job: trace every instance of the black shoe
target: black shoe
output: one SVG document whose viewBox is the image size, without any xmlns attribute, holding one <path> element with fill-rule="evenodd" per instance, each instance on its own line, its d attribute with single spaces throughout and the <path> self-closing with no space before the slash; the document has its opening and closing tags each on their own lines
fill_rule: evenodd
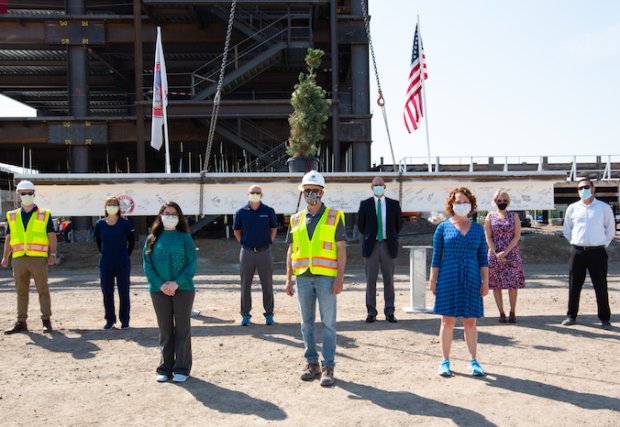
<svg viewBox="0 0 620 427">
<path fill-rule="evenodd" d="M 26 321 L 17 321 L 13 326 L 13 327 L 4 331 L 4 334 L 9 335 L 20 332 L 27 332 L 28 330 Z"/>
<path fill-rule="evenodd" d="M 52 327 L 51 322 L 48 318 L 48 320 L 44 320 L 42 321 L 43 327 L 43 332 L 45 333 L 49 333 L 53 332 L 53 328 Z"/>
<path fill-rule="evenodd" d="M 613 329 L 613 327 L 610 321 L 602 321 L 601 327 L 605 330 L 609 330 Z"/>
<path fill-rule="evenodd" d="M 386 320 L 391 323 L 397 323 L 398 321 L 395 317 L 394 315 L 388 315 L 387 317 L 386 315 Z"/>
<path fill-rule="evenodd" d="M 576 324 L 576 319 L 572 318 L 570 316 L 560 323 L 564 326 L 570 326 Z"/>
<path fill-rule="evenodd" d="M 372 315 L 368 315 L 365 321 L 367 322 L 365 323 L 372 323 L 376 321 L 376 316 Z"/>
<path fill-rule="evenodd" d="M 111 330 L 113 327 L 115 322 L 109 321 L 107 321 L 103 328 L 105 330 Z"/>
</svg>

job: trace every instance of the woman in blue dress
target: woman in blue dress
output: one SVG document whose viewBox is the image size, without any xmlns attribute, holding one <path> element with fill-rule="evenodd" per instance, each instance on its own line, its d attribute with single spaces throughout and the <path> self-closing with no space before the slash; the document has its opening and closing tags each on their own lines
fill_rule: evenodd
<svg viewBox="0 0 620 427">
<path fill-rule="evenodd" d="M 115 281 L 118 288 L 119 298 L 119 316 L 121 324 L 121 329 L 129 329 L 130 313 L 130 256 L 135 244 L 134 227 L 128 219 L 121 217 L 120 200 L 116 197 L 107 197 L 104 206 L 105 217 L 96 222 L 94 234 L 100 254 L 99 266 L 100 270 L 100 278 L 106 321 L 104 329 L 108 330 L 112 329 L 117 319 L 114 301 Z"/>
<path fill-rule="evenodd" d="M 453 331 L 457 317 L 463 317 L 464 333 L 470 357 L 469 368 L 473 376 L 481 376 L 485 373 L 476 359 L 477 345 L 477 334 L 476 321 L 483 316 L 483 297 L 489 292 L 489 282 L 487 248 L 483 226 L 469 220 L 468 215 L 476 211 L 476 198 L 466 187 L 452 189 L 446 201 L 445 212 L 451 215 L 450 219 L 440 224 L 435 231 L 433 242 L 433 256 L 429 283 L 430 289 L 436 297 L 435 302 L 434 313 L 441 315 L 440 341 L 443 357 L 438 374 L 448 377 L 452 375 L 449 358 L 453 335 Z"/>
</svg>

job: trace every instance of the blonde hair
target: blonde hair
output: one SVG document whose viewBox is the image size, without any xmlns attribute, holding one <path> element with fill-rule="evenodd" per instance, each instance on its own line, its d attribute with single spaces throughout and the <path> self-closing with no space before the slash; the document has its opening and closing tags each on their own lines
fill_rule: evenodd
<svg viewBox="0 0 620 427">
<path fill-rule="evenodd" d="M 509 195 L 506 191 L 502 189 L 498 189 L 494 194 L 492 199 L 492 203 L 495 204 L 497 199 L 501 196 L 505 197 L 505 198 L 508 202 L 509 206 L 511 202 L 511 199 Z"/>
</svg>

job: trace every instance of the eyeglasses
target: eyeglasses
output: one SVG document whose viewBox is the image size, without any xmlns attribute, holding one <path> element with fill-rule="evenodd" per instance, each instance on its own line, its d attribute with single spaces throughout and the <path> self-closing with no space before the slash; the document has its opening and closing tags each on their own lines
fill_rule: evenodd
<svg viewBox="0 0 620 427">
<path fill-rule="evenodd" d="M 22 196 L 30 196 L 34 195 L 34 192 L 21 192 L 23 193 L 18 193 Z"/>
<path fill-rule="evenodd" d="M 584 186 L 578 187 L 578 190 L 582 190 L 586 189 L 586 190 L 591 188 L 591 186 L 590 185 L 586 185 Z"/>
<path fill-rule="evenodd" d="M 506 200 L 496 200 L 496 203 L 507 203 L 510 201 Z"/>
<path fill-rule="evenodd" d="M 305 195 L 309 196 L 313 194 L 320 195 L 322 192 L 322 190 L 318 189 L 314 189 L 310 190 L 305 190 L 304 193 Z"/>
<path fill-rule="evenodd" d="M 250 192 L 251 195 L 260 195 L 263 193 L 261 192 Z"/>
</svg>

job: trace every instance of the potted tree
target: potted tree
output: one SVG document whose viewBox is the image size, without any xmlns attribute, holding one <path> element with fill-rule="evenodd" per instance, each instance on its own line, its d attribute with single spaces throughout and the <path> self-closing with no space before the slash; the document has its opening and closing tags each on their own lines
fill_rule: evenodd
<svg viewBox="0 0 620 427">
<path fill-rule="evenodd" d="M 317 152 L 317 142 L 323 139 L 323 134 L 329 115 L 331 101 L 327 99 L 325 90 L 316 83 L 316 70 L 320 65 L 324 52 L 319 49 L 309 49 L 305 59 L 307 67 L 307 73 L 300 73 L 297 83 L 291 96 L 291 104 L 294 110 L 288 119 L 290 127 L 290 134 L 287 145 L 287 153 L 292 157 L 287 160 L 290 172 L 304 172 L 318 169 L 318 160 L 315 156 Z"/>
</svg>

